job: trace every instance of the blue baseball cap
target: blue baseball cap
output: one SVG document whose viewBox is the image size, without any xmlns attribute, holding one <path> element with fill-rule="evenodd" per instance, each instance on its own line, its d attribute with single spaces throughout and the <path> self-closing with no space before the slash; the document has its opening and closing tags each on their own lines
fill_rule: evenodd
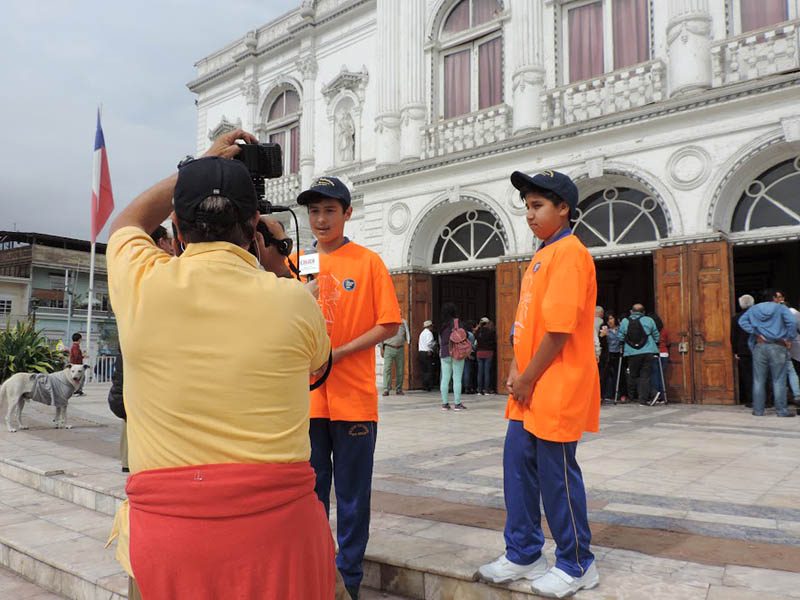
<svg viewBox="0 0 800 600">
<path fill-rule="evenodd" d="M 312 202 L 321 198 L 328 198 L 338 200 L 343 206 L 345 210 L 351 205 L 351 197 L 350 192 L 346 185 L 339 179 L 335 177 L 320 177 L 314 181 L 311 187 L 298 195 L 297 202 L 300 205 L 307 205 Z"/>
<path fill-rule="evenodd" d="M 573 219 L 577 218 L 577 211 L 579 200 L 579 195 L 577 187 L 570 177 L 563 173 L 551 170 L 544 170 L 532 176 L 528 175 L 519 171 L 515 171 L 510 177 L 512 185 L 518 190 L 522 191 L 526 191 L 530 188 L 537 188 L 549 191 L 557 195 L 569 205 L 570 209 L 570 218 Z"/>
</svg>

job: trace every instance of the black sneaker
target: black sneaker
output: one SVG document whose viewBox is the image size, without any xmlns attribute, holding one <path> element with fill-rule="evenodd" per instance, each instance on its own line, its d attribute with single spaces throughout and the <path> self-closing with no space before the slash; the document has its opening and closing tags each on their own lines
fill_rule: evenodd
<svg viewBox="0 0 800 600">
<path fill-rule="evenodd" d="M 467 410 L 467 407 L 462 403 L 459 403 L 454 405 L 454 410 L 457 411 Z"/>
<path fill-rule="evenodd" d="M 447 411 L 451 410 L 451 407 L 449 403 L 445 404 L 442 404 L 441 406 L 441 410 L 443 411 Z"/>
</svg>

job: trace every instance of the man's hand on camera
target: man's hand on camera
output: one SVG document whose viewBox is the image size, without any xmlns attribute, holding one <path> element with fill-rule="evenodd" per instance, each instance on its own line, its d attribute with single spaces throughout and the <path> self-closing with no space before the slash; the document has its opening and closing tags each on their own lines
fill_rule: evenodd
<svg viewBox="0 0 800 600">
<path fill-rule="evenodd" d="M 240 150 L 237 140 L 243 140 L 248 143 L 258 143 L 257 138 L 251 134 L 241 129 L 238 129 L 217 137 L 212 145 L 203 156 L 205 157 L 214 156 L 219 156 L 225 158 L 232 158 L 238 154 Z"/>
<path fill-rule="evenodd" d="M 286 263 L 285 257 L 280 254 L 275 246 L 271 244 L 266 245 L 264 237 L 260 232 L 256 231 L 255 236 L 255 240 L 258 250 L 258 255 L 260 262 L 264 269 L 273 273 L 279 277 L 291 277 L 291 273 Z M 276 220 L 263 216 L 259 218 L 266 226 L 271 236 L 275 239 L 280 240 L 287 237 L 283 229 Z"/>
</svg>

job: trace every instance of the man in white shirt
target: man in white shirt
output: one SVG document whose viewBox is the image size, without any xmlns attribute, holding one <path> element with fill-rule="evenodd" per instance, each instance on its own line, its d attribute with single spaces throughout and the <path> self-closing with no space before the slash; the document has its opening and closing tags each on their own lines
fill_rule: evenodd
<svg viewBox="0 0 800 600">
<path fill-rule="evenodd" d="M 405 350 L 405 345 L 411 342 L 407 322 L 403 319 L 396 334 L 392 337 L 385 340 L 381 345 L 381 355 L 384 359 L 383 372 L 383 396 L 388 396 L 391 388 L 392 378 L 392 366 L 395 365 L 396 388 L 396 395 L 403 395 L 404 393 L 402 388 L 404 376 Z"/>
<path fill-rule="evenodd" d="M 433 376 L 435 368 L 436 358 L 435 337 L 433 331 L 433 323 L 430 319 L 423 322 L 423 329 L 419 337 L 418 346 L 418 360 L 422 372 L 423 386 L 424 390 L 430 392 L 433 386 Z"/>
</svg>

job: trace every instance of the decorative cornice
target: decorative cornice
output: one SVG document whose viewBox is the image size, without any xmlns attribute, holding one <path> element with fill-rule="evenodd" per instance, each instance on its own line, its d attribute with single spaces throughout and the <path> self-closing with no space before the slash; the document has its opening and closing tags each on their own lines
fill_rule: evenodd
<svg viewBox="0 0 800 600">
<path fill-rule="evenodd" d="M 341 72 L 320 90 L 329 103 L 334 98 L 342 91 L 347 90 L 351 91 L 361 98 L 369 80 L 369 76 L 366 66 L 362 65 L 361 71 L 357 72 L 348 71 L 345 65 L 342 65 Z"/>
<path fill-rule="evenodd" d="M 767 82 L 763 81 L 751 81 L 710 90 L 688 97 L 673 98 L 659 103 L 612 115 L 541 132 L 536 132 L 478 148 L 421 161 L 403 163 L 397 167 L 381 169 L 355 177 L 353 181 L 355 185 L 367 185 L 488 156 L 521 150 L 578 136 L 685 112 L 703 107 L 725 103 L 756 95 L 784 89 L 800 84 L 800 73 L 791 73 L 770 78 Z"/>
<path fill-rule="evenodd" d="M 230 61 L 215 69 L 187 83 L 188 89 L 197 94 L 208 84 L 240 68 L 243 61 L 249 58 L 258 58 L 271 53 L 282 47 L 296 42 L 305 35 L 305 32 L 339 18 L 365 5 L 375 4 L 377 0 L 351 0 L 341 4 L 333 10 L 318 18 L 309 13 L 309 3 L 305 1 L 301 7 L 266 26 L 248 34 L 227 48 L 232 49 L 219 52 L 230 52 L 240 46 L 244 46 L 241 51 L 230 56 Z M 257 41 L 260 36 L 268 37 L 271 30 L 277 30 L 280 35 L 273 35 L 265 45 L 258 46 Z M 278 28 L 294 16 L 300 21 L 287 27 L 284 33 Z M 313 2 L 311 10 L 315 14 L 318 0 Z M 253 36 L 257 45 L 253 46 Z"/>
</svg>

